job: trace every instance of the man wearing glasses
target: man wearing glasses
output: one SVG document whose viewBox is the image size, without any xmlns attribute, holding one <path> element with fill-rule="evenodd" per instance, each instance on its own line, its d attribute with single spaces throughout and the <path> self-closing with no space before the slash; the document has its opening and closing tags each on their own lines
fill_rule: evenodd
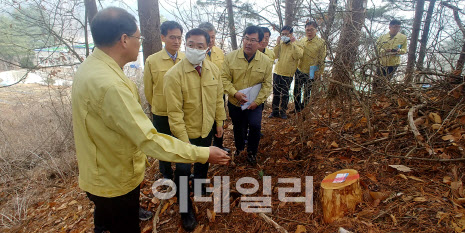
<svg viewBox="0 0 465 233">
<path fill-rule="evenodd" d="M 263 39 L 263 31 L 257 26 L 250 26 L 245 29 L 243 36 L 243 48 L 228 53 L 226 56 L 221 77 L 223 82 L 224 91 L 228 94 L 228 104 L 229 112 L 233 125 L 234 138 L 236 149 L 235 153 L 237 157 L 245 148 L 245 141 L 247 136 L 247 161 L 254 166 L 257 162 L 257 154 L 260 137 L 261 124 L 263 104 L 270 94 L 272 86 L 271 76 L 272 66 L 270 59 L 265 54 L 258 52 L 259 44 Z M 260 87 L 255 99 L 248 99 L 244 89 L 250 87 L 256 88 Z M 240 106 L 249 106 L 244 109 Z M 249 133 L 247 135 L 247 129 L 249 129 Z"/>
<path fill-rule="evenodd" d="M 300 42 L 304 50 L 302 58 L 299 61 L 298 68 L 295 73 L 294 92 L 294 99 L 295 107 L 294 112 L 297 113 L 303 109 L 309 101 L 312 84 L 316 78 L 322 74 L 324 70 L 324 62 L 326 55 L 326 46 L 325 41 L 316 35 L 318 28 L 318 24 L 314 21 L 306 22 L 305 29 L 306 37 L 302 38 Z M 302 96 L 302 91 L 303 93 L 303 99 Z"/>
<path fill-rule="evenodd" d="M 91 30 L 96 49 L 79 67 L 73 80 L 72 93 L 72 112 L 73 127 L 79 173 L 79 187 L 85 191 L 89 199 L 95 204 L 94 217 L 94 232 L 129 233 L 140 233 L 138 213 L 139 209 L 140 185 L 144 177 L 147 155 L 165 161 L 185 163 L 199 162 L 204 163 L 227 164 L 229 160 L 227 153 L 216 147 L 197 147 L 183 142 L 173 137 L 157 132 L 141 108 L 137 86 L 123 72 L 122 68 L 129 62 L 137 60 L 139 52 L 141 35 L 133 15 L 121 8 L 111 7 L 98 11 L 91 24 Z"/>
<path fill-rule="evenodd" d="M 290 26 L 284 26 L 281 31 L 281 35 L 277 39 L 277 44 L 274 50 L 275 56 L 278 60 L 274 70 L 273 79 L 273 89 L 272 112 L 269 118 L 275 117 L 279 117 L 283 119 L 287 119 L 287 115 L 286 112 L 288 107 L 290 86 L 299 61 L 303 54 L 303 50 L 293 35 L 293 28 Z"/>
<path fill-rule="evenodd" d="M 183 27 L 175 21 L 165 21 L 160 25 L 161 34 L 161 38 L 165 45 L 164 49 L 156 53 L 149 56 L 146 60 L 144 70 L 144 91 L 146 99 L 151 106 L 151 111 L 153 115 L 153 124 L 157 131 L 164 134 L 171 135 L 167 114 L 167 108 L 165 98 L 163 94 L 163 77 L 168 70 L 185 57 L 185 54 L 179 51 L 182 40 Z M 164 178 L 169 179 L 173 179 L 173 171 L 170 162 L 159 160 L 159 169 Z"/>
<path fill-rule="evenodd" d="M 382 78 L 385 82 L 390 80 L 396 71 L 400 63 L 400 55 L 407 53 L 407 38 L 404 34 L 400 33 L 401 25 L 401 21 L 395 19 L 390 22 L 389 29 L 389 33 L 383 35 L 377 40 L 376 45 L 377 47 L 380 65 L 377 70 L 377 75 L 380 76 L 373 81 L 373 92 L 378 92 L 382 85 Z"/>
</svg>

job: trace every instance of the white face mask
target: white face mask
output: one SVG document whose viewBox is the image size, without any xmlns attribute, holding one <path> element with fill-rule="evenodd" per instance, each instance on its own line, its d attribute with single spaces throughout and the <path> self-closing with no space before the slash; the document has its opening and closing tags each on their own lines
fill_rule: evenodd
<svg viewBox="0 0 465 233">
<path fill-rule="evenodd" d="M 286 36 L 281 36 L 281 40 L 285 43 L 288 43 L 290 41 L 290 37 Z"/>
<path fill-rule="evenodd" d="M 207 48 L 206 50 L 201 50 L 195 49 L 188 47 L 186 47 L 186 57 L 191 64 L 196 65 L 201 63 L 206 57 Z"/>
</svg>

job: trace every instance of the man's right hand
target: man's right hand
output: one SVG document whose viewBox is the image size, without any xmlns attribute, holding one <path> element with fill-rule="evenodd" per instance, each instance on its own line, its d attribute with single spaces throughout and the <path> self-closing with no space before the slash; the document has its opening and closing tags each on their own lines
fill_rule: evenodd
<svg viewBox="0 0 465 233">
<path fill-rule="evenodd" d="M 248 100 L 247 101 L 247 97 L 244 93 L 238 92 L 237 91 L 234 95 L 234 97 L 241 103 L 239 104 L 243 104 L 247 102 Z"/>
<path fill-rule="evenodd" d="M 208 162 L 212 164 L 216 164 L 225 165 L 229 164 L 230 158 L 227 154 L 227 152 L 219 148 L 214 146 L 210 146 L 209 148 L 210 150 L 209 157 L 207 161 Z"/>
</svg>

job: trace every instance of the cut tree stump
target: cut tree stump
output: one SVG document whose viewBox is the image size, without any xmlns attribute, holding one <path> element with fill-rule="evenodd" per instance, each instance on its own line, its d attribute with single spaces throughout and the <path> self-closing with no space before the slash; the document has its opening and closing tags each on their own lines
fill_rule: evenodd
<svg viewBox="0 0 465 233">
<path fill-rule="evenodd" d="M 331 174 L 324 178 L 321 184 L 322 191 L 321 200 L 323 208 L 324 223 L 330 223 L 342 217 L 347 213 L 355 210 L 356 205 L 362 201 L 362 193 L 359 181 L 359 174 L 356 170 L 350 169 L 344 169 Z M 348 173 L 347 178 L 339 178 Z"/>
</svg>

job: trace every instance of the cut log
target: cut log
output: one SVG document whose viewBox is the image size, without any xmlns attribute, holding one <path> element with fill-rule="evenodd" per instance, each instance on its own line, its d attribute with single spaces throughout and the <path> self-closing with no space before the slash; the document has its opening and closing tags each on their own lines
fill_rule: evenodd
<svg viewBox="0 0 465 233">
<path fill-rule="evenodd" d="M 356 170 L 350 169 L 344 169 L 331 174 L 324 178 L 321 184 L 322 196 L 321 194 L 322 201 L 324 222 L 330 223 L 342 217 L 347 213 L 355 210 L 356 205 L 362 201 L 362 193 L 359 181 L 359 174 Z"/>
</svg>

